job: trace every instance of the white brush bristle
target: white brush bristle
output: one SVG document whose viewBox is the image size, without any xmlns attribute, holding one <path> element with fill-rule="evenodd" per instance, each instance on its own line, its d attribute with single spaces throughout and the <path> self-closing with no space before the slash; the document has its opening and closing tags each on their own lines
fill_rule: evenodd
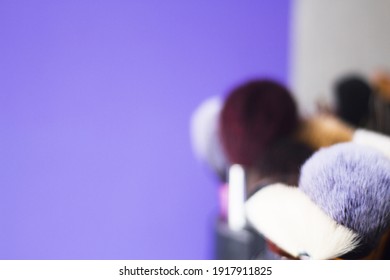
<svg viewBox="0 0 390 280">
<path fill-rule="evenodd" d="M 222 98 L 215 96 L 205 100 L 196 108 L 191 117 L 191 141 L 194 152 L 196 156 L 199 160 L 207 163 L 212 168 L 219 172 L 224 171 L 228 165 L 219 140 L 218 127 L 219 116 L 222 106 Z"/>
<path fill-rule="evenodd" d="M 390 158 L 390 137 L 386 136 L 382 134 L 363 129 L 359 129 L 355 131 L 352 142 L 362 145 L 370 147 L 377 150 L 382 153 L 387 157 Z"/>
<path fill-rule="evenodd" d="M 266 187 L 260 190 L 249 199 L 246 204 L 246 212 L 248 221 L 261 233 L 267 238 L 279 247 L 291 255 L 298 258 L 302 254 L 307 254 L 312 259 L 331 259 L 351 251 L 358 246 L 358 235 L 351 230 L 337 223 L 329 217 L 303 193 L 297 188 L 286 186 L 282 184 L 275 184 Z"/>
</svg>

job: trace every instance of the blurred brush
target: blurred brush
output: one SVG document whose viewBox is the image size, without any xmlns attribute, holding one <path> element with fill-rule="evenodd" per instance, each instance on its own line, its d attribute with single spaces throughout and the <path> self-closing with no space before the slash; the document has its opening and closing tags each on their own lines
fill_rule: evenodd
<svg viewBox="0 0 390 280">
<path fill-rule="evenodd" d="M 372 82 L 374 89 L 374 93 L 370 100 L 369 109 L 369 113 L 367 125 L 368 129 L 390 135 L 390 74 L 385 71 L 377 71 L 372 78 Z"/>
<path fill-rule="evenodd" d="M 220 132 L 222 145 L 227 156 L 230 162 L 240 164 L 246 167 L 250 167 L 259 159 L 270 144 L 281 138 L 289 135 L 296 127 L 298 120 L 296 105 L 290 93 L 285 87 L 278 83 L 270 80 L 255 80 L 244 84 L 233 90 L 227 97 L 221 112 L 220 119 Z"/>
<path fill-rule="evenodd" d="M 354 251 L 354 256 L 363 256 L 372 250 L 378 242 L 381 236 L 390 227 L 390 160 L 374 149 L 351 143 L 345 143 L 322 149 L 316 153 L 303 165 L 299 184 L 299 188 L 330 217 L 339 224 L 352 230 L 359 235 L 361 245 Z"/>
<path fill-rule="evenodd" d="M 227 222 L 222 215 L 226 214 L 222 211 L 217 221 L 215 230 L 216 232 L 216 259 L 251 259 L 258 254 L 259 251 L 262 252 L 265 246 L 264 241 L 261 236 L 254 232 L 253 229 L 247 227 L 246 223 L 245 204 L 245 174 L 241 165 L 235 164 L 229 168 L 227 192 L 223 191 L 222 196 L 227 196 Z"/>
<path fill-rule="evenodd" d="M 226 181 L 226 172 L 228 165 L 226 158 L 224 154 L 219 140 L 218 125 L 219 116 L 222 106 L 222 102 L 221 98 L 215 96 L 205 100 L 196 108 L 191 117 L 191 142 L 194 153 L 199 160 L 204 163 L 217 174 L 221 181 Z"/>
<path fill-rule="evenodd" d="M 245 202 L 247 189 L 246 184 L 250 179 L 247 172 L 250 168 L 254 167 L 270 145 L 283 137 L 287 137 L 295 128 L 297 121 L 297 110 L 293 99 L 287 89 L 281 85 L 271 80 L 256 80 L 244 84 L 236 88 L 227 96 L 220 115 L 219 129 L 221 142 L 228 160 L 232 165 L 229 169 L 228 202 L 228 229 L 220 225 L 217 229 L 218 235 L 218 249 L 220 258 L 233 259 L 244 257 L 252 259 L 254 252 L 263 251 L 264 244 L 257 234 L 253 234 L 246 226 Z M 224 248 L 235 248 L 230 250 Z"/>
<path fill-rule="evenodd" d="M 302 123 L 297 132 L 296 137 L 313 149 L 319 149 L 343 142 L 352 142 L 367 146 L 378 150 L 388 157 L 390 158 L 390 137 L 379 133 L 364 129 L 355 129 L 336 117 L 331 115 L 318 115 L 307 120 Z"/>
<path fill-rule="evenodd" d="M 349 124 L 357 127 L 361 127 L 366 125 L 367 120 L 369 112 L 369 102 L 372 90 L 369 84 L 361 77 L 357 75 L 349 75 L 339 79 L 335 85 L 335 92 L 334 90 L 336 105 L 336 112 L 338 117 Z"/>
<path fill-rule="evenodd" d="M 330 259 L 346 253 L 356 248 L 358 244 L 358 235 L 344 226 L 338 224 L 327 215 L 307 196 L 297 188 L 278 183 L 264 187 L 253 195 L 246 203 L 246 208 L 248 220 L 255 229 L 269 240 L 269 248 L 278 255 L 293 259 Z"/>
<path fill-rule="evenodd" d="M 390 158 L 390 137 L 379 133 L 363 129 L 357 129 L 354 133 L 352 138 L 352 142 L 368 147 L 373 148 L 380 152 L 387 157 Z"/>
<path fill-rule="evenodd" d="M 299 127 L 296 133 L 296 138 L 315 150 L 325 147 L 330 146 L 337 143 L 351 141 L 353 137 L 354 128 L 332 115 L 323 114 L 312 117 L 301 122 Z"/>
<path fill-rule="evenodd" d="M 388 71 L 382 70 L 377 70 L 373 75 L 371 79 L 371 81 L 375 89 L 375 93 L 380 96 L 385 100 L 390 103 L 390 74 Z"/>
<path fill-rule="evenodd" d="M 316 153 L 303 165 L 298 189 L 279 184 L 267 186 L 256 193 L 247 201 L 246 206 L 248 219 L 252 225 L 278 247 L 293 258 L 329 259 L 338 257 L 351 258 L 362 258 L 372 254 L 373 250 L 389 229 L 390 221 L 390 161 L 376 150 L 353 143 L 345 143 L 322 149 Z M 385 248 L 379 248 L 382 252 Z"/>
<path fill-rule="evenodd" d="M 239 169 L 238 164 L 243 166 L 243 177 L 249 181 L 248 170 L 256 164 L 258 160 L 262 157 L 268 147 L 281 138 L 286 137 L 295 129 L 297 122 L 297 112 L 295 103 L 289 91 L 279 83 L 269 80 L 254 80 L 241 85 L 233 90 L 227 97 L 220 113 L 220 130 L 219 128 L 221 142 L 228 159 L 233 165 L 235 169 Z M 234 195 L 247 191 L 245 185 L 229 184 L 229 199 L 238 200 Z M 241 205 L 236 202 L 228 205 L 236 205 L 236 209 L 229 208 L 228 211 L 234 213 L 238 212 L 245 217 L 244 211 L 242 211 L 245 198 L 240 195 Z M 229 175 L 229 180 L 241 181 Z M 244 190 L 237 190 L 237 188 L 244 188 Z"/>
</svg>

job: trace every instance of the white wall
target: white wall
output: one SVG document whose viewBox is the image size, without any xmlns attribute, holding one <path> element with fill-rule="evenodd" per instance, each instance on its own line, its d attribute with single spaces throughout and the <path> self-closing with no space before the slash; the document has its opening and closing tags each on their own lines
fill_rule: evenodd
<svg viewBox="0 0 390 280">
<path fill-rule="evenodd" d="M 360 73 L 367 76 L 379 67 L 389 69 L 390 65 L 390 0 L 295 0 L 292 12 L 292 40 L 290 77 L 293 90 L 296 94 L 303 113 L 312 113 L 315 108 L 315 101 L 320 100 L 333 104 L 332 89 L 335 79 L 348 72 Z"/>
</svg>

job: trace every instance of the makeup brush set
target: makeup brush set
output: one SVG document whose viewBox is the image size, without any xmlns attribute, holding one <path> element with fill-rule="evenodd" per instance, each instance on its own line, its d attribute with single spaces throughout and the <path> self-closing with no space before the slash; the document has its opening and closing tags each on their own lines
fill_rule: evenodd
<svg viewBox="0 0 390 280">
<path fill-rule="evenodd" d="M 386 136 L 361 128 L 355 129 L 352 125 L 359 126 L 366 118 L 351 117 L 348 123 L 335 116 L 317 116 L 306 120 L 300 119 L 292 94 L 281 84 L 272 80 L 253 80 L 236 87 L 224 99 L 215 97 L 201 104 L 193 115 L 191 123 L 192 141 L 196 156 L 213 170 L 221 180 L 220 197 L 220 210 L 215 227 L 216 237 L 215 259 L 270 259 L 274 258 L 307 259 L 332 259 L 336 258 L 355 259 L 369 258 L 380 259 L 389 257 L 390 197 L 390 139 Z M 359 108 L 361 112 L 367 113 L 366 108 Z M 357 84 L 354 89 L 364 86 Z"/>
</svg>

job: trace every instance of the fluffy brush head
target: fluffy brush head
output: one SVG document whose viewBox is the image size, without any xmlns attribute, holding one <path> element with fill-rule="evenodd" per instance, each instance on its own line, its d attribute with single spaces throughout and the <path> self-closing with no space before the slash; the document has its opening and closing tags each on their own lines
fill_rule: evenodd
<svg viewBox="0 0 390 280">
<path fill-rule="evenodd" d="M 343 255 L 355 249 L 359 244 L 359 238 L 357 234 L 351 230 L 337 223 L 327 215 L 307 196 L 297 188 L 293 188 L 282 184 L 274 184 L 263 188 L 250 197 L 246 203 L 246 211 L 248 220 L 252 226 L 274 244 L 287 253 L 295 258 L 308 257 L 312 259 L 329 259 Z"/>
<path fill-rule="evenodd" d="M 369 84 L 362 78 L 358 76 L 348 76 L 344 77 L 337 82 L 335 86 L 335 95 L 337 111 L 338 116 L 343 120 L 355 126 L 362 126 L 367 119 L 369 111 L 369 101 L 372 90 Z"/>
<path fill-rule="evenodd" d="M 299 188 L 317 205 L 329 216 L 338 223 L 358 233 L 367 251 L 372 249 L 380 236 L 390 225 L 390 161 L 376 150 L 363 146 L 351 143 L 333 145 L 328 148 L 324 148 L 317 152 L 303 165 L 299 184 Z"/>
<path fill-rule="evenodd" d="M 312 117 L 301 122 L 296 132 L 295 137 L 300 141 L 304 143 L 310 147 L 316 150 L 320 148 L 330 146 L 337 143 L 344 142 L 348 142 L 352 140 L 354 133 L 354 129 L 347 124 L 336 117 L 332 115 L 326 114 L 321 114 Z"/>
<path fill-rule="evenodd" d="M 285 87 L 278 83 L 270 80 L 255 80 L 244 84 L 233 90 L 228 96 L 222 109 L 220 117 L 220 132 L 222 144 L 229 160 L 234 163 L 238 163 L 247 166 L 253 165 L 269 144 L 276 140 L 289 134 L 295 129 L 298 120 L 296 105 L 290 93 Z"/>
<path fill-rule="evenodd" d="M 372 82 L 375 89 L 375 93 L 382 97 L 385 101 L 390 102 L 390 72 L 383 70 L 377 70 L 374 74 L 372 78 Z"/>
<path fill-rule="evenodd" d="M 209 98 L 204 101 L 196 108 L 191 117 L 191 141 L 194 152 L 199 160 L 204 162 L 217 173 L 222 180 L 226 180 L 226 169 L 228 165 L 226 158 L 224 154 L 219 140 L 218 127 L 218 122 L 219 116 L 222 106 L 222 99 L 215 96 Z"/>
</svg>

